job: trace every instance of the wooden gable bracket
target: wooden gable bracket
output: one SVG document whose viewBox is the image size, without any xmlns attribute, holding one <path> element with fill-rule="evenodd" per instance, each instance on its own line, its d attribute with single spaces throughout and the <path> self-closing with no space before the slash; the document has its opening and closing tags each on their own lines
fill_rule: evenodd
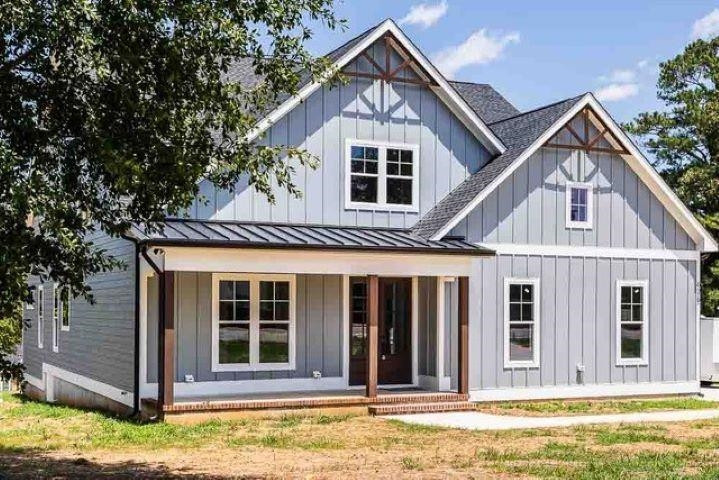
<svg viewBox="0 0 719 480">
<path fill-rule="evenodd" d="M 383 36 L 383 40 L 385 44 L 385 61 L 383 67 L 368 53 L 369 48 L 360 53 L 356 58 L 363 57 L 373 66 L 377 73 L 354 72 L 343 70 L 341 74 L 353 77 L 366 78 L 380 80 L 389 83 L 393 82 L 402 83 L 406 83 L 428 87 L 436 86 L 437 84 L 432 78 L 396 40 L 392 34 L 388 33 Z M 396 52 L 403 60 L 401 64 L 392 69 L 390 60 L 392 51 Z M 414 71 L 420 79 L 402 77 L 398 74 L 408 69 Z"/>
<path fill-rule="evenodd" d="M 585 107 L 580 114 L 583 119 L 583 131 L 581 136 L 573 127 L 570 122 L 564 125 L 559 131 L 566 130 L 578 143 L 577 145 L 554 143 L 549 141 L 543 146 L 547 147 L 569 149 L 583 150 L 586 152 L 592 152 L 607 153 L 623 155 L 628 155 L 629 152 L 610 130 L 601 118 L 592 111 L 591 107 Z M 599 133 L 592 137 L 589 134 L 589 121 L 596 124 Z M 612 147 L 602 147 L 595 145 L 602 139 L 606 140 L 611 145 L 618 145 L 618 148 Z"/>
</svg>

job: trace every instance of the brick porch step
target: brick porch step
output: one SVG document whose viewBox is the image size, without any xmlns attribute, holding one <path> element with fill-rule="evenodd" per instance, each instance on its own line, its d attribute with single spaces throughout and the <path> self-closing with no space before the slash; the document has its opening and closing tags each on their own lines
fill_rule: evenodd
<svg viewBox="0 0 719 480">
<path fill-rule="evenodd" d="M 469 411 L 475 409 L 475 405 L 467 401 L 446 401 L 444 402 L 416 403 L 390 404 L 381 404 L 368 406 L 368 411 L 370 415 L 378 416 L 385 415 L 416 414 L 414 413 L 431 413 L 457 411 Z"/>
</svg>

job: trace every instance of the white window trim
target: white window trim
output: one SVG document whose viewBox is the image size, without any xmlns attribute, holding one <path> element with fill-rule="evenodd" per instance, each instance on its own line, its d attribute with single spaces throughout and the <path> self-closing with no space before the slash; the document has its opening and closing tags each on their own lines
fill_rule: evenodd
<svg viewBox="0 0 719 480">
<path fill-rule="evenodd" d="M 419 172 L 420 156 L 419 145 L 394 142 L 387 142 L 371 140 L 363 140 L 348 138 L 345 143 L 345 210 L 366 210 L 412 212 L 419 212 Z M 352 202 L 351 197 L 351 146 L 369 147 L 378 148 L 378 180 L 377 203 L 365 202 Z M 390 204 L 386 203 L 386 151 L 393 148 L 413 151 L 413 161 L 412 190 L 412 205 Z"/>
<path fill-rule="evenodd" d="M 295 370 L 296 356 L 296 282 L 295 275 L 289 274 L 244 274 L 214 273 L 212 279 L 212 372 L 266 371 Z M 219 284 L 221 280 L 240 281 L 250 281 L 250 362 L 246 364 L 219 364 Z M 289 313 L 289 343 L 288 347 L 289 363 L 259 363 L 259 281 L 269 281 L 288 281 L 290 298 Z"/>
<path fill-rule="evenodd" d="M 68 313 L 68 324 L 66 325 L 63 324 L 63 318 L 62 313 L 64 309 L 63 302 L 61 296 L 60 305 L 60 309 L 59 314 L 60 320 L 59 322 L 61 331 L 66 332 L 70 332 L 72 302 L 71 304 L 70 292 L 68 291 L 67 309 Z M 60 291 L 62 291 L 61 287 Z M 62 287 L 67 288 L 69 287 Z"/>
<path fill-rule="evenodd" d="M 540 364 L 540 310 L 540 282 L 539 278 L 527 278 L 505 277 L 504 282 L 504 293 L 503 297 L 504 309 L 504 337 L 503 341 L 504 347 L 504 369 L 525 368 L 539 368 Z M 533 309 L 534 325 L 533 348 L 533 359 L 529 361 L 511 361 L 509 349 L 509 292 L 511 284 L 530 284 L 534 286 Z"/>
<path fill-rule="evenodd" d="M 38 348 L 40 349 L 44 348 L 44 315 L 45 311 L 44 298 L 44 289 L 43 285 L 38 285 L 37 288 L 38 309 L 37 310 L 37 323 L 36 327 L 38 331 Z"/>
<path fill-rule="evenodd" d="M 35 305 L 36 301 L 36 297 L 37 287 L 35 286 L 30 286 L 29 288 L 29 292 L 31 292 L 32 300 L 32 302 L 24 302 L 25 310 L 27 311 L 31 311 L 36 309 Z"/>
<path fill-rule="evenodd" d="M 59 328 L 60 318 L 61 302 L 58 295 L 59 287 L 57 283 L 53 284 L 52 295 L 52 349 L 55 353 L 59 352 Z"/>
<path fill-rule="evenodd" d="M 648 281 L 644 280 L 618 280 L 616 285 L 615 308 L 615 331 L 616 366 L 644 366 L 648 365 L 648 331 L 649 327 L 648 322 L 648 312 L 649 308 L 648 297 Z M 621 353 L 621 288 L 624 287 L 642 287 L 642 358 L 622 358 Z"/>
<path fill-rule="evenodd" d="M 593 208 L 594 188 L 593 184 L 584 182 L 566 182 L 565 203 L 565 208 L 566 228 L 571 229 L 593 229 Z M 571 221 L 571 192 L 572 188 L 582 188 L 587 190 L 587 217 L 586 221 Z"/>
</svg>

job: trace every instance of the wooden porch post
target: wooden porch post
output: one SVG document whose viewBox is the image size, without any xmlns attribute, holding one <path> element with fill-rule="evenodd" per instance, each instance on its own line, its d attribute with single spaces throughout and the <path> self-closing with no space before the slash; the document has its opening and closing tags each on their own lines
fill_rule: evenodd
<svg viewBox="0 0 719 480">
<path fill-rule="evenodd" d="M 367 307 L 368 311 L 367 324 L 367 350 L 366 359 L 367 363 L 366 374 L 366 396 L 372 398 L 377 397 L 377 387 L 378 347 L 378 329 L 379 307 L 379 296 L 378 277 L 375 275 L 368 275 L 368 288 Z"/>
<path fill-rule="evenodd" d="M 159 317 L 158 340 L 158 413 L 162 415 L 163 407 L 173 405 L 174 401 L 174 351 L 175 347 L 174 316 L 174 271 L 166 271 L 160 274 L 159 285 Z"/>
<path fill-rule="evenodd" d="M 458 332 L 459 336 L 458 341 L 458 394 L 468 394 L 468 365 L 469 361 L 468 348 L 469 301 L 469 279 L 466 275 L 458 278 L 458 317 L 459 325 Z"/>
</svg>

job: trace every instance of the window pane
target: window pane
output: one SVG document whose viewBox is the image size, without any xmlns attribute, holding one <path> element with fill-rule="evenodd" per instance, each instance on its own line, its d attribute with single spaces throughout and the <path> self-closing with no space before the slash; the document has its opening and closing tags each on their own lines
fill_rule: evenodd
<svg viewBox="0 0 719 480">
<path fill-rule="evenodd" d="M 533 325 L 510 325 L 509 351 L 510 361 L 529 361 L 533 360 Z"/>
<path fill-rule="evenodd" d="M 357 158 L 361 159 L 364 158 L 364 147 L 355 146 L 351 146 L 351 157 L 353 158 Z"/>
<path fill-rule="evenodd" d="M 412 205 L 412 180 L 407 179 L 387 178 L 387 203 L 393 204 Z"/>
<path fill-rule="evenodd" d="M 274 306 L 275 310 L 275 320 L 289 320 L 289 301 L 277 301 Z"/>
<path fill-rule="evenodd" d="M 221 325 L 219 327 L 219 364 L 245 363 L 249 363 L 249 324 Z"/>
<path fill-rule="evenodd" d="M 387 174 L 390 175 L 399 175 L 399 165 L 396 163 L 389 163 L 388 161 L 387 166 Z"/>
<path fill-rule="evenodd" d="M 635 303 L 641 303 L 642 301 L 642 288 L 640 287 L 631 287 L 632 291 L 632 302 Z"/>
<path fill-rule="evenodd" d="M 642 324 L 621 324 L 621 358 L 641 358 L 642 354 L 641 350 L 642 346 Z"/>
<path fill-rule="evenodd" d="M 234 298 L 234 282 L 230 281 L 220 281 L 220 300 L 230 300 Z"/>
<path fill-rule="evenodd" d="M 275 300 L 289 300 L 289 282 L 285 281 L 279 281 L 275 283 Z"/>
<path fill-rule="evenodd" d="M 632 308 L 632 321 L 637 322 L 641 322 L 643 321 L 642 312 L 642 305 L 633 305 Z"/>
<path fill-rule="evenodd" d="M 509 317 L 510 321 L 521 321 L 521 304 L 517 303 L 510 303 L 509 308 Z"/>
<path fill-rule="evenodd" d="M 249 301 L 250 297 L 250 290 L 249 281 L 235 281 L 235 299 L 240 300 L 244 300 Z"/>
<path fill-rule="evenodd" d="M 623 305 L 625 304 L 621 305 L 620 314 L 620 318 L 621 322 L 626 322 L 631 321 L 631 307 L 628 305 Z"/>
<path fill-rule="evenodd" d="M 533 304 L 529 303 L 524 303 L 526 304 L 522 304 L 522 321 L 533 321 Z"/>
<path fill-rule="evenodd" d="M 274 301 L 260 301 L 260 320 L 274 320 Z"/>
<path fill-rule="evenodd" d="M 352 160 L 351 163 L 351 172 L 356 173 L 364 173 L 364 162 L 360 160 Z"/>
<path fill-rule="evenodd" d="M 234 302 L 228 301 L 220 301 L 219 320 L 234 320 L 233 309 Z"/>
<path fill-rule="evenodd" d="M 515 284 L 513 284 L 509 286 L 509 300 L 512 302 L 516 302 L 520 301 L 521 297 L 521 285 Z"/>
<path fill-rule="evenodd" d="M 410 164 L 404 164 L 402 165 L 401 166 L 401 175 L 406 176 L 412 176 L 412 165 Z"/>
<path fill-rule="evenodd" d="M 577 188 L 577 203 L 581 205 L 586 205 L 587 194 L 587 190 L 583 188 L 579 188 L 578 190 Z"/>
<path fill-rule="evenodd" d="M 260 300 L 270 300 L 274 299 L 274 282 L 268 281 L 260 281 Z"/>
<path fill-rule="evenodd" d="M 351 183 L 351 200 L 356 202 L 377 203 L 377 177 L 352 176 Z"/>
<path fill-rule="evenodd" d="M 387 152 L 387 162 L 399 162 L 400 158 L 400 151 L 396 149 L 388 149 Z"/>
<path fill-rule="evenodd" d="M 270 324 L 260 324 L 260 363 L 289 363 L 289 325 L 285 324 L 278 325 Z"/>
<path fill-rule="evenodd" d="M 378 172 L 378 162 L 376 161 L 366 161 L 365 164 L 365 173 L 372 174 L 377 174 Z"/>
<path fill-rule="evenodd" d="M 68 327 L 70 323 L 70 306 L 69 291 L 66 287 L 62 291 L 62 308 L 61 317 L 63 326 Z"/>
<path fill-rule="evenodd" d="M 366 293 L 366 283 L 362 280 L 353 280 L 352 283 L 352 295 L 355 296 L 364 297 Z"/>
<path fill-rule="evenodd" d="M 412 156 L 413 152 L 410 150 L 402 150 L 401 153 L 401 159 L 402 163 L 406 163 L 411 164 L 412 162 Z"/>
<path fill-rule="evenodd" d="M 366 334 L 366 329 L 365 325 L 361 324 L 354 323 L 352 326 L 351 353 L 351 356 L 355 357 L 357 356 L 361 356 L 365 354 Z"/>
<path fill-rule="evenodd" d="M 630 303 L 631 301 L 631 287 L 623 286 L 621 288 L 621 302 L 624 303 Z"/>
<path fill-rule="evenodd" d="M 533 298 L 533 285 L 532 285 L 526 284 L 528 285 L 522 285 L 522 301 L 527 302 L 531 302 Z"/>
<path fill-rule="evenodd" d="M 249 301 L 242 301 L 240 302 L 235 302 L 235 320 L 249 321 L 250 317 L 250 305 Z"/>
<path fill-rule="evenodd" d="M 377 160 L 378 158 L 378 149 L 375 147 L 365 147 L 364 158 L 371 160 Z"/>
</svg>

